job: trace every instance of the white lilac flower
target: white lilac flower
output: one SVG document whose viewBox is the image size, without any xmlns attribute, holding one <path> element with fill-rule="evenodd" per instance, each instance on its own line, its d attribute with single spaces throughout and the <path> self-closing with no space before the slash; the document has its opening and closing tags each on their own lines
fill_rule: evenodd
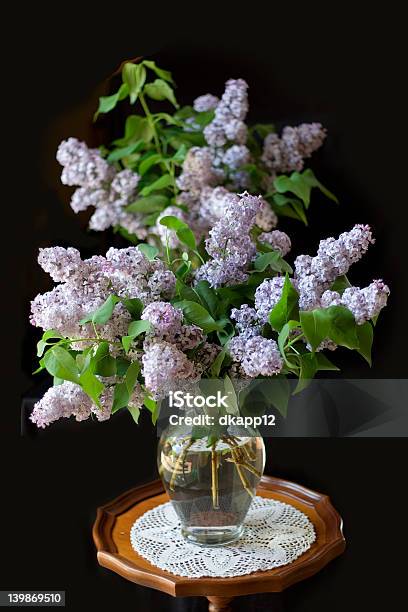
<svg viewBox="0 0 408 612">
<path fill-rule="evenodd" d="M 77 421 L 82 421 L 88 419 L 91 414 L 92 401 L 82 390 L 80 386 L 74 383 L 65 380 L 62 384 L 50 388 L 44 395 L 41 400 L 36 403 L 29 419 L 40 428 L 44 428 L 54 422 L 62 418 L 67 418 L 74 416 Z"/>
<path fill-rule="evenodd" d="M 323 143 L 326 136 L 326 132 L 319 122 L 318 123 L 302 124 L 296 127 L 285 127 L 280 138 L 276 133 L 269 133 L 264 140 L 262 160 L 273 176 L 280 173 L 286 173 L 294 171 L 302 171 L 304 164 L 304 159 L 310 157 L 314 151 L 318 149 Z"/>
<path fill-rule="evenodd" d="M 305 276 L 311 273 L 311 267 L 313 258 L 308 255 L 301 255 L 296 258 L 294 263 L 295 271 L 295 277 L 300 278 Z"/>
<path fill-rule="evenodd" d="M 176 206 L 169 206 L 161 212 L 157 219 L 156 224 L 154 228 L 154 232 L 158 235 L 163 245 L 168 247 L 174 249 L 178 247 L 180 243 L 175 232 L 160 223 L 161 219 L 167 216 L 174 216 L 184 222 L 188 221 L 187 220 L 187 216 L 183 210 Z"/>
<path fill-rule="evenodd" d="M 163 397 L 171 390 L 177 388 L 181 381 L 194 379 L 196 374 L 193 362 L 189 360 L 187 356 L 174 345 L 164 341 L 146 343 L 142 359 L 143 367 L 142 371 L 145 381 L 145 386 L 156 398 Z"/>
<path fill-rule="evenodd" d="M 149 321 L 153 328 L 153 335 L 160 337 L 166 336 L 171 337 L 180 332 L 183 319 L 183 311 L 174 307 L 168 302 L 152 302 L 142 311 L 141 319 Z"/>
<path fill-rule="evenodd" d="M 219 102 L 219 98 L 211 94 L 205 94 L 196 98 L 193 103 L 193 107 L 196 112 L 204 112 L 215 109 Z"/>
<path fill-rule="evenodd" d="M 268 320 L 268 316 L 273 307 L 275 306 L 281 297 L 283 286 L 286 279 L 282 276 L 278 276 L 271 279 L 265 279 L 257 288 L 255 294 L 255 307 L 259 319 L 261 323 L 266 323 Z"/>
<path fill-rule="evenodd" d="M 283 257 L 289 253 L 291 249 L 291 241 L 289 237 L 286 233 L 279 230 L 275 230 L 270 232 L 265 232 L 260 234 L 258 238 L 260 242 L 264 242 L 268 244 L 275 250 L 279 252 L 282 257 Z"/>
</svg>

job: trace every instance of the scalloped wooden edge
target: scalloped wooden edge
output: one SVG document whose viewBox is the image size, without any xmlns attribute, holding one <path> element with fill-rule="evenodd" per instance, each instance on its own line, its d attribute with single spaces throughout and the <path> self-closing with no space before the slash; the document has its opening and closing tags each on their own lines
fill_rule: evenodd
<svg viewBox="0 0 408 612">
<path fill-rule="evenodd" d="M 282 567 L 237 577 L 225 578 L 200 578 L 190 579 L 172 574 L 155 567 L 132 550 L 130 558 L 121 554 L 113 534 L 116 521 L 132 509 L 134 515 L 137 506 L 146 500 L 153 502 L 155 497 L 161 498 L 157 503 L 163 503 L 164 491 L 161 481 L 157 480 L 134 488 L 124 493 L 111 502 L 99 508 L 93 528 L 93 537 L 97 550 L 97 557 L 99 564 L 140 585 L 156 589 L 174 596 L 219 596 L 228 597 L 265 592 L 279 592 L 293 584 L 315 574 L 345 549 L 345 541 L 342 529 L 342 519 L 332 505 L 328 496 L 312 490 L 292 482 L 264 475 L 257 490 L 258 495 L 275 498 L 295 505 L 309 516 L 315 526 L 317 538 L 311 548 L 292 563 Z"/>
</svg>

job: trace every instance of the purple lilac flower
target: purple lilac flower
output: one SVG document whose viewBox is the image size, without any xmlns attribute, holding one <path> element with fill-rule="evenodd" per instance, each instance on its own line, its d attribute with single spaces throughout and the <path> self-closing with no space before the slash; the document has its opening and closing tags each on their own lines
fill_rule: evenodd
<svg viewBox="0 0 408 612">
<path fill-rule="evenodd" d="M 44 428 L 54 422 L 62 418 L 67 418 L 74 416 L 77 421 L 87 420 L 91 413 L 91 409 L 92 401 L 82 390 L 80 386 L 71 382 L 66 381 L 61 384 L 50 388 L 44 395 L 41 400 L 36 403 L 29 419 L 40 428 Z"/>
<path fill-rule="evenodd" d="M 177 180 L 178 187 L 183 191 L 187 191 L 197 195 L 201 192 L 202 188 L 206 186 L 215 186 L 220 178 L 213 168 L 213 157 L 211 151 L 208 147 L 192 147 L 187 154 L 183 164 L 183 170 Z"/>
<path fill-rule="evenodd" d="M 163 397 L 171 390 L 178 387 L 180 381 L 193 379 L 196 375 L 193 362 L 190 361 L 187 356 L 174 345 L 164 341 L 158 342 L 150 342 L 146 344 L 142 358 L 143 368 L 142 372 L 145 380 L 146 387 L 156 398 Z"/>
<path fill-rule="evenodd" d="M 277 216 L 270 206 L 268 202 L 262 199 L 261 207 L 256 217 L 256 225 L 265 232 L 269 232 L 277 225 L 278 221 Z"/>
<path fill-rule="evenodd" d="M 225 152 L 223 156 L 223 163 L 233 170 L 237 170 L 242 166 L 249 163 L 251 158 L 250 152 L 248 148 L 244 145 L 239 145 L 235 144 L 228 148 Z"/>
<path fill-rule="evenodd" d="M 299 305 L 302 310 L 309 310 L 319 306 L 320 297 L 332 284 L 337 277 L 347 273 L 351 265 L 360 259 L 374 241 L 370 227 L 366 225 L 355 225 L 351 231 L 342 233 L 337 240 L 333 238 L 329 238 L 320 242 L 317 257 L 301 256 L 295 260 L 295 267 L 298 290 L 300 294 Z"/>
<path fill-rule="evenodd" d="M 61 179 L 64 184 L 78 186 L 71 199 L 71 208 L 77 213 L 85 210 L 89 207 L 94 207 L 95 211 L 90 219 L 89 227 L 95 231 L 102 231 L 112 226 L 120 225 L 128 231 L 141 239 L 145 238 L 146 231 L 142 223 L 142 215 L 126 213 L 126 206 L 132 202 L 136 195 L 136 189 L 140 179 L 139 175 L 129 169 L 118 171 L 102 157 L 98 149 L 89 149 L 86 144 L 74 138 L 62 142 L 57 151 L 57 159 L 63 167 Z"/>
<path fill-rule="evenodd" d="M 204 112 L 215 109 L 219 102 L 219 98 L 211 94 L 205 94 L 196 98 L 193 103 L 193 107 L 196 112 Z"/>
<path fill-rule="evenodd" d="M 268 320 L 268 316 L 273 307 L 275 306 L 281 297 L 283 286 L 286 279 L 282 276 L 278 276 L 271 279 L 264 280 L 257 288 L 255 294 L 255 307 L 259 319 L 261 323 L 266 323 Z"/>
<path fill-rule="evenodd" d="M 389 287 L 384 284 L 382 280 L 374 280 L 369 286 L 362 289 L 355 287 L 346 288 L 341 298 L 341 303 L 352 312 L 358 325 L 360 325 L 378 315 L 382 308 L 386 305 L 388 296 L 390 292 Z"/>
<path fill-rule="evenodd" d="M 236 284 L 245 281 L 247 277 L 246 270 L 256 253 L 256 248 L 250 237 L 249 233 L 255 222 L 256 217 L 261 205 L 261 198 L 244 193 L 239 196 L 235 194 L 230 194 L 222 217 L 209 232 L 209 236 L 206 241 L 206 251 L 214 259 L 207 262 L 196 271 L 196 280 L 206 279 L 214 287 L 224 284 Z"/>
<path fill-rule="evenodd" d="M 289 253 L 291 249 L 291 241 L 288 235 L 284 232 L 277 230 L 269 232 L 265 232 L 260 234 L 258 238 L 260 242 L 264 242 L 268 244 L 275 250 L 279 252 L 282 257 L 283 257 Z"/>
<path fill-rule="evenodd" d="M 319 122 L 310 124 L 302 124 L 297 127 L 284 127 L 281 138 L 275 133 L 271 133 L 267 135 L 264 141 L 262 160 L 273 176 L 277 174 L 295 171 L 302 171 L 305 159 L 310 157 L 314 151 L 318 149 L 323 143 L 326 136 L 326 132 Z"/>
<path fill-rule="evenodd" d="M 215 110 L 214 120 L 204 128 L 204 135 L 208 144 L 213 147 L 221 147 L 228 141 L 235 142 L 238 144 L 245 144 L 247 137 L 247 128 L 244 122 L 248 109 L 247 83 L 241 79 L 235 80 L 232 79 L 227 81 L 224 93 Z"/>
<path fill-rule="evenodd" d="M 153 328 L 153 332 L 154 336 L 162 337 L 164 336 L 171 337 L 180 332 L 183 318 L 183 314 L 182 310 L 175 308 L 168 302 L 152 302 L 142 311 L 141 319 L 149 321 Z"/>
<path fill-rule="evenodd" d="M 241 363 L 242 370 L 250 377 L 265 376 L 271 376 L 280 372 L 283 366 L 283 361 L 279 351 L 277 343 L 271 339 L 264 338 L 261 336 L 254 336 L 247 338 L 240 335 L 230 341 L 229 348 L 230 353 L 233 359 Z"/>
</svg>

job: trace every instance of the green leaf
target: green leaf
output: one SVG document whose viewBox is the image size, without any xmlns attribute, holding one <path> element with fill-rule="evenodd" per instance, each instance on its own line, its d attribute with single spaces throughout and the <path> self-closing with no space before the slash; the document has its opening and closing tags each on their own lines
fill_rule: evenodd
<svg viewBox="0 0 408 612">
<path fill-rule="evenodd" d="M 157 419 L 159 415 L 159 406 L 157 402 L 147 395 L 145 395 L 144 400 L 144 404 L 147 409 L 151 412 L 151 417 L 153 425 L 155 425 L 157 421 Z"/>
<path fill-rule="evenodd" d="M 104 96 L 99 98 L 99 106 L 94 116 L 94 122 L 100 114 L 103 113 L 107 113 L 114 109 L 118 102 L 119 101 L 124 99 L 129 93 L 128 87 L 124 82 L 115 94 L 108 96 Z"/>
<path fill-rule="evenodd" d="M 125 376 L 125 380 L 121 383 L 116 384 L 114 392 L 113 402 L 112 407 L 112 414 L 118 410 L 127 406 L 137 380 L 138 375 L 140 371 L 140 364 L 135 361 L 130 364 L 128 368 Z"/>
<path fill-rule="evenodd" d="M 321 352 L 316 352 L 315 355 L 317 370 L 322 371 L 339 371 L 340 369 L 334 364 Z"/>
<path fill-rule="evenodd" d="M 117 376 L 121 376 L 121 377 L 125 376 L 126 373 L 129 366 L 131 362 L 129 360 L 122 357 L 116 357 L 116 362 Z"/>
<path fill-rule="evenodd" d="M 186 156 L 187 152 L 187 148 L 185 144 L 181 144 L 179 148 L 178 148 L 176 152 L 171 159 L 175 162 L 178 163 L 182 163 L 184 160 Z"/>
<path fill-rule="evenodd" d="M 284 324 L 280 331 L 278 338 L 278 345 L 282 356 L 286 364 L 291 368 L 295 369 L 296 365 L 288 360 L 285 350 L 286 343 L 289 337 L 292 330 L 300 328 L 300 322 L 295 320 L 290 320 Z"/>
<path fill-rule="evenodd" d="M 54 343 L 47 342 L 48 340 L 53 339 L 61 339 L 63 338 L 60 333 L 56 330 L 52 329 L 45 331 L 41 339 L 37 344 L 37 357 L 41 357 L 43 354 L 46 347 L 47 346 Z"/>
<path fill-rule="evenodd" d="M 279 176 L 274 180 L 273 184 L 276 190 L 280 193 L 290 192 L 293 193 L 302 200 L 306 208 L 308 208 L 310 201 L 311 186 L 303 177 L 299 172 L 293 172 L 290 176 L 284 175 Z"/>
<path fill-rule="evenodd" d="M 147 118 L 139 115 L 131 115 L 126 119 L 125 126 L 125 132 L 124 137 L 115 140 L 114 143 L 116 146 L 123 147 L 127 146 L 133 143 L 137 143 L 141 141 L 148 144 L 153 139 L 153 130 Z"/>
<path fill-rule="evenodd" d="M 173 79 L 170 71 L 165 70 L 160 68 L 156 65 L 154 61 L 150 60 L 145 60 L 141 63 L 147 67 L 153 71 L 154 71 L 157 76 L 166 81 L 173 83 Z"/>
<path fill-rule="evenodd" d="M 141 64 L 135 64 L 127 62 L 124 65 L 122 69 L 122 78 L 123 82 L 127 85 L 129 93 L 130 99 L 131 104 L 135 103 L 142 89 L 146 79 L 146 72 L 145 67 Z"/>
<path fill-rule="evenodd" d="M 373 341 L 373 326 L 368 321 L 361 325 L 357 325 L 357 333 L 359 345 L 357 351 L 362 355 L 369 365 L 371 367 L 372 364 L 371 353 Z"/>
<path fill-rule="evenodd" d="M 81 374 L 79 378 L 79 382 L 83 390 L 92 400 L 99 408 L 100 406 L 99 398 L 105 387 L 100 380 L 97 378 L 90 368 L 88 368 Z"/>
<path fill-rule="evenodd" d="M 149 83 L 145 85 L 144 92 L 152 99 L 161 101 L 167 99 L 172 103 L 175 108 L 180 108 L 176 100 L 173 89 L 168 84 L 165 80 L 161 79 L 156 79 L 153 83 Z"/>
<path fill-rule="evenodd" d="M 299 294 L 297 292 L 294 288 L 287 274 L 286 275 L 280 298 L 271 311 L 268 318 L 271 327 L 279 332 L 286 323 L 297 315 Z"/>
<path fill-rule="evenodd" d="M 196 249 L 196 241 L 195 236 L 192 230 L 187 226 L 178 230 L 177 230 L 176 234 L 178 238 L 181 243 L 186 245 L 189 249 L 194 250 Z"/>
<path fill-rule="evenodd" d="M 106 377 L 115 376 L 117 372 L 116 359 L 110 355 L 109 346 L 109 342 L 101 342 L 98 347 L 94 357 L 95 370 L 95 374 Z"/>
<path fill-rule="evenodd" d="M 269 267 L 273 270 L 279 272 L 285 272 L 292 273 L 293 271 L 291 267 L 281 256 L 277 251 L 272 251 L 258 255 L 254 262 L 254 268 L 258 271 L 263 272 Z"/>
<path fill-rule="evenodd" d="M 234 385 L 228 375 L 225 375 L 224 380 L 224 386 L 225 392 L 227 396 L 227 400 L 228 408 L 225 409 L 227 414 L 239 415 L 238 401 Z"/>
<path fill-rule="evenodd" d="M 147 173 L 150 168 L 157 164 L 161 163 L 163 160 L 163 156 L 157 153 L 153 153 L 153 154 L 147 157 L 140 162 L 138 169 L 138 175 L 139 173 L 141 177 L 142 176 Z"/>
<path fill-rule="evenodd" d="M 140 414 L 140 409 L 136 406 L 128 406 L 128 410 L 132 417 L 135 423 L 138 424 L 138 422 Z"/>
<path fill-rule="evenodd" d="M 187 224 L 181 220 L 177 217 L 172 215 L 161 217 L 160 224 L 176 232 L 176 234 L 180 242 L 186 245 L 189 249 L 196 250 L 196 242 L 194 234 Z"/>
<path fill-rule="evenodd" d="M 345 289 L 351 287 L 351 285 L 346 275 L 342 275 L 338 277 L 337 277 L 330 289 L 333 291 L 336 291 L 342 295 Z"/>
<path fill-rule="evenodd" d="M 195 285 L 194 290 L 199 296 L 203 306 L 208 310 L 213 317 L 216 317 L 217 314 L 218 302 L 216 291 L 211 287 L 208 281 L 202 280 Z"/>
<path fill-rule="evenodd" d="M 272 393 L 268 394 L 268 399 L 272 404 L 279 412 L 283 417 L 287 417 L 287 411 L 290 394 L 290 385 L 288 381 L 284 376 L 278 376 L 272 380 L 271 379 L 272 385 L 271 392 Z M 263 387 L 264 382 L 263 380 L 261 387 Z"/>
<path fill-rule="evenodd" d="M 336 203 L 338 203 L 337 197 L 324 186 L 322 184 L 316 177 L 311 169 L 306 169 L 302 174 L 304 180 L 308 183 L 311 188 L 316 187 L 329 199 L 330 199 Z"/>
<path fill-rule="evenodd" d="M 216 378 L 219 377 L 220 372 L 224 361 L 226 356 L 226 347 L 224 347 L 218 354 L 216 358 L 213 362 L 210 368 L 210 372 L 212 377 Z"/>
<path fill-rule="evenodd" d="M 146 197 L 137 199 L 137 200 L 126 207 L 126 211 L 130 212 L 141 213 L 150 213 L 158 211 L 162 211 L 169 203 L 169 199 L 167 196 L 160 194 L 156 194 Z"/>
<path fill-rule="evenodd" d="M 79 321 L 80 324 L 82 325 L 89 322 L 93 322 L 95 324 L 99 324 L 103 325 L 111 318 L 115 306 L 120 300 L 120 298 L 112 294 L 111 294 L 101 306 L 95 311 Z"/>
<path fill-rule="evenodd" d="M 148 244 L 142 243 L 138 245 L 138 249 L 142 252 L 149 261 L 153 261 L 156 257 L 158 255 L 159 251 L 155 246 Z"/>
<path fill-rule="evenodd" d="M 177 231 L 186 227 L 188 227 L 186 223 L 181 220 L 177 217 L 172 215 L 161 217 L 160 224 L 174 231 Z"/>
<path fill-rule="evenodd" d="M 175 308 L 180 308 L 183 312 L 184 316 L 189 322 L 199 326 L 205 333 L 209 333 L 213 331 L 223 331 L 223 325 L 215 321 L 208 311 L 201 305 L 195 302 L 187 300 L 182 300 L 184 301 L 174 303 Z"/>
<path fill-rule="evenodd" d="M 339 345 L 344 346 L 350 349 L 355 349 L 359 347 L 359 343 L 356 330 L 356 323 L 353 315 L 348 309 L 342 306 L 330 306 L 332 307 L 300 312 L 300 319 L 304 333 L 313 350 L 314 351 L 325 338 L 329 338 Z"/>
<path fill-rule="evenodd" d="M 139 320 L 137 321 L 133 321 L 129 324 L 128 331 L 128 335 L 122 337 L 122 344 L 126 352 L 128 352 L 131 345 L 135 338 L 141 334 L 146 332 L 150 330 L 152 326 L 150 322 L 146 320 Z"/>
<path fill-rule="evenodd" d="M 123 304 L 128 311 L 131 315 L 133 319 L 139 319 L 144 307 L 142 301 L 138 298 L 122 298 L 121 300 Z M 138 249 L 139 247 L 142 245 L 138 245 Z M 150 245 L 145 245 L 148 246 Z"/>
<path fill-rule="evenodd" d="M 107 158 L 107 162 L 113 162 L 118 161 L 124 158 L 129 156 L 144 147 L 144 140 L 138 140 L 138 141 L 126 146 L 117 148 L 111 152 L 109 154 Z"/>
<path fill-rule="evenodd" d="M 151 192 L 166 188 L 173 183 L 173 177 L 169 174 L 164 174 L 159 178 L 152 183 L 144 187 L 140 192 L 142 196 L 148 196 Z"/>
<path fill-rule="evenodd" d="M 316 374 L 317 368 L 316 358 L 314 353 L 307 353 L 298 356 L 300 363 L 300 370 L 299 379 L 296 387 L 292 395 L 294 395 L 300 392 L 308 386 Z"/>
<path fill-rule="evenodd" d="M 46 368 L 51 375 L 71 382 L 78 383 L 79 381 L 79 377 L 78 368 L 74 358 L 72 356 L 67 350 L 59 346 L 57 346 L 48 350 L 40 362 L 40 365 Z"/>
</svg>

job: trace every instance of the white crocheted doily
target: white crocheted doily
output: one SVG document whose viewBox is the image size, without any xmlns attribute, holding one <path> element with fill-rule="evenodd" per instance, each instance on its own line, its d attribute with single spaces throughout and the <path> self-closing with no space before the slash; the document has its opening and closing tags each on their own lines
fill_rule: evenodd
<svg viewBox="0 0 408 612">
<path fill-rule="evenodd" d="M 239 576 L 262 570 L 264 571 L 291 563 L 310 548 L 316 537 L 313 525 L 307 516 L 291 505 L 274 500 L 256 496 L 253 500 L 245 521 L 245 531 L 238 541 L 228 545 L 217 547 L 202 547 L 190 543 L 183 538 L 180 531 L 180 523 L 174 510 L 169 502 L 158 506 L 147 512 L 136 520 L 131 529 L 130 536 L 133 549 L 153 565 L 174 574 L 191 578 Z"/>
</svg>

